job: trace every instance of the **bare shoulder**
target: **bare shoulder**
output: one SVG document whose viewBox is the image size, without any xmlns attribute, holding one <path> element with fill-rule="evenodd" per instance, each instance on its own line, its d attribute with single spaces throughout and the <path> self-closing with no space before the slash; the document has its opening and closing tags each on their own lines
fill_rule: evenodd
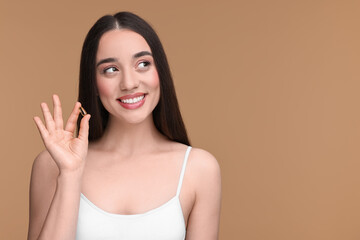
<svg viewBox="0 0 360 240">
<path fill-rule="evenodd" d="M 198 183 L 197 187 L 203 188 L 209 186 L 209 184 L 214 184 L 219 185 L 221 181 L 221 173 L 220 166 L 216 158 L 212 154 L 205 150 L 198 148 L 192 148 L 189 156 L 188 169 L 190 177 L 194 180 L 194 183 Z"/>
<path fill-rule="evenodd" d="M 216 175 L 220 175 L 220 168 L 219 164 L 217 160 L 212 154 L 205 150 L 198 148 L 192 148 L 189 158 L 189 162 L 194 170 L 198 170 L 198 174 L 202 174 L 215 176 Z"/>
<path fill-rule="evenodd" d="M 33 163 L 31 175 L 30 190 L 30 200 L 33 199 L 42 198 L 42 194 L 51 194 L 55 190 L 56 184 L 56 180 L 59 174 L 58 168 L 48 151 L 45 150 L 38 154 Z"/>
<path fill-rule="evenodd" d="M 51 156 L 47 150 L 44 150 L 37 155 L 33 163 L 32 170 L 32 177 L 39 175 L 40 175 L 47 178 L 50 177 L 57 177 L 58 173 L 59 173 L 57 165 L 56 165 Z"/>
</svg>

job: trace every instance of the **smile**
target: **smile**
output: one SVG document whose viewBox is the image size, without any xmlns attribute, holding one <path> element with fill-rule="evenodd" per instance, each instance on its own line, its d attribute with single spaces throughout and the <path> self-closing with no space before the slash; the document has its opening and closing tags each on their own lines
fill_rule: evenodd
<svg viewBox="0 0 360 240">
<path fill-rule="evenodd" d="M 134 93 L 136 94 L 132 94 L 121 97 L 117 99 L 120 104 L 123 108 L 131 110 L 139 108 L 145 103 L 146 98 L 146 94 L 144 93 Z"/>
<path fill-rule="evenodd" d="M 138 97 L 127 99 L 119 99 L 122 103 L 133 104 L 134 104 L 142 100 L 145 96 L 143 95 Z"/>
</svg>

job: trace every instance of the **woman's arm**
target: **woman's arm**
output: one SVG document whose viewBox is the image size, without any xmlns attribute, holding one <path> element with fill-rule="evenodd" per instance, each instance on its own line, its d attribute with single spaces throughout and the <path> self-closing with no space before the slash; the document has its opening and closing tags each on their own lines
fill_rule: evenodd
<svg viewBox="0 0 360 240">
<path fill-rule="evenodd" d="M 218 240 L 221 200 L 221 179 L 220 168 L 215 158 L 207 152 L 200 149 L 194 149 L 191 153 L 191 158 L 189 161 L 189 169 L 191 177 L 191 181 L 194 185 L 195 193 L 195 202 L 189 217 L 187 228 L 186 240 Z"/>
<path fill-rule="evenodd" d="M 88 123 L 90 116 L 86 115 L 82 120 L 78 137 L 74 137 L 74 133 L 79 112 L 80 103 L 76 103 L 74 108 L 65 127 L 63 127 L 62 115 L 60 101 L 58 97 L 54 94 L 53 98 L 54 104 L 54 116 L 52 116 L 46 104 L 41 105 L 45 121 L 45 126 L 38 117 L 33 118 L 39 130 L 41 136 L 48 151 L 40 154 L 35 160 L 33 165 L 30 188 L 30 216 L 28 238 L 29 240 L 38 239 L 75 239 L 80 196 L 82 172 L 84 168 L 88 142 Z"/>
<path fill-rule="evenodd" d="M 74 239 L 75 234 L 80 192 L 80 186 L 79 175 L 67 176 L 60 176 L 58 168 L 47 150 L 38 155 L 34 162 L 31 176 L 30 189 L 30 210 L 29 219 L 28 240 L 43 239 Z"/>
</svg>

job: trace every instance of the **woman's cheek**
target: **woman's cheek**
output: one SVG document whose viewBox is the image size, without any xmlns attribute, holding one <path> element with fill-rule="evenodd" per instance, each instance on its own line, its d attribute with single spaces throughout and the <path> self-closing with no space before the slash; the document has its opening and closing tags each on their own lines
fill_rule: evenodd
<svg viewBox="0 0 360 240">
<path fill-rule="evenodd" d="M 149 86 L 153 88 L 158 88 L 160 84 L 159 77 L 157 71 L 155 70 L 156 71 L 152 71 L 151 76 L 151 78 L 149 82 Z"/>
<path fill-rule="evenodd" d="M 152 74 L 151 81 L 149 81 L 149 86 L 155 94 L 155 98 L 154 101 L 155 107 L 158 103 L 160 98 L 160 82 L 159 77 L 157 71 L 153 71 Z"/>
<path fill-rule="evenodd" d="M 102 96 L 108 96 L 112 93 L 111 92 L 112 87 L 107 84 L 106 85 L 106 81 L 101 81 L 101 80 L 100 78 L 97 82 L 97 86 L 99 95 Z"/>
</svg>

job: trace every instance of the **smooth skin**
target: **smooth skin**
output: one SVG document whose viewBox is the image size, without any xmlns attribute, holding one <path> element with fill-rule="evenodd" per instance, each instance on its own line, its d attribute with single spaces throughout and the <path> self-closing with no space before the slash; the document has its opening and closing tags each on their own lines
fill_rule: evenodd
<svg viewBox="0 0 360 240">
<path fill-rule="evenodd" d="M 138 34 L 128 30 L 114 30 L 104 34 L 100 41 L 97 56 L 97 61 L 108 58 L 117 59 L 112 62 L 97 65 L 97 84 L 100 98 L 110 115 L 107 129 L 99 140 L 88 144 L 89 114 L 85 115 L 81 121 L 79 136 L 74 136 L 80 103 L 76 103 L 64 129 L 61 104 L 58 95 L 53 96 L 54 114 L 50 113 L 48 106 L 43 102 L 41 106 L 44 117 L 44 124 L 38 116 L 33 118 L 47 149 L 36 157 L 33 165 L 30 190 L 30 217 L 28 239 L 75 239 L 80 197 L 81 193 L 100 208 L 108 212 L 119 214 L 140 214 L 160 206 L 175 196 L 184 156 L 187 146 L 167 139 L 156 129 L 152 117 L 152 112 L 159 99 L 159 80 L 152 55 L 133 57 L 140 52 L 151 52 L 145 40 Z M 207 240 L 218 240 L 221 198 L 221 185 L 220 168 L 215 158 L 204 150 L 193 148 L 190 153 L 180 196 L 180 200 L 187 229 L 186 239 Z M 136 92 L 147 93 L 144 105 L 134 110 L 124 109 L 115 99 Z"/>
</svg>

